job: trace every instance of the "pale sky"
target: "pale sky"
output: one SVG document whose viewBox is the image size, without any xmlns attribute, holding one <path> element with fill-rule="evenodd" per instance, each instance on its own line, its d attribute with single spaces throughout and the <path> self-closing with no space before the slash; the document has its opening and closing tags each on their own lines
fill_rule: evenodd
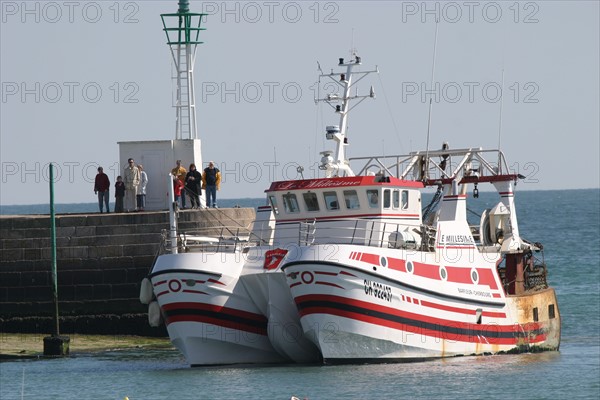
<svg viewBox="0 0 600 400">
<path fill-rule="evenodd" d="M 275 179 L 296 178 L 295 166 L 304 165 L 306 177 L 311 177 L 320 151 L 333 148 L 333 143 L 324 140 L 324 127 L 339 123 L 331 108 L 313 104 L 318 62 L 326 73 L 354 47 L 362 58 L 364 71 L 378 66 L 381 73 L 361 80 L 359 96 L 373 85 L 378 98 L 361 103 L 349 116 L 349 156 L 390 155 L 425 149 L 436 23 L 439 17 L 430 144 L 436 150 L 446 140 L 452 148 L 472 147 L 497 148 L 499 140 L 500 98 L 498 94 L 504 69 L 504 93 L 500 145 L 514 171 L 529 177 L 518 185 L 517 190 L 599 188 L 599 48 L 599 1 L 470 2 L 403 2 L 343 1 L 203 2 L 191 0 L 191 11 L 208 13 L 195 67 L 198 127 L 204 161 L 215 160 L 224 176 L 220 198 L 262 197 L 273 177 L 271 163 L 276 160 Z M 2 169 L 0 200 L 1 205 L 46 203 L 48 198 L 47 163 L 55 161 L 60 173 L 56 189 L 56 202 L 95 202 L 93 183 L 97 165 L 102 165 L 113 183 L 118 171 L 118 141 L 174 139 L 175 112 L 172 106 L 171 58 L 159 14 L 177 11 L 177 0 L 128 2 L 104 1 L 43 2 L 1 1 L 1 78 L 0 153 Z"/>
</svg>

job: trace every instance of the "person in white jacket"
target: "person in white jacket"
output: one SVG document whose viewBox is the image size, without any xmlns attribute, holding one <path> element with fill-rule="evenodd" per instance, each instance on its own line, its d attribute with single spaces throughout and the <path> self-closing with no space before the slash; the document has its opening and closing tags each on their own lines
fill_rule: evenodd
<svg viewBox="0 0 600 400">
<path fill-rule="evenodd" d="M 134 211 L 136 208 L 136 197 L 137 193 L 140 183 L 140 174 L 139 170 L 134 163 L 133 158 L 128 158 L 128 166 L 125 167 L 123 175 L 123 179 L 125 186 L 125 201 L 124 208 L 126 212 Z"/>
<path fill-rule="evenodd" d="M 137 196 L 137 211 L 144 211 L 145 207 L 146 187 L 147 187 L 148 179 L 147 175 L 143 168 L 143 165 L 139 164 L 137 167 L 140 172 L 140 184 L 138 188 Z"/>
</svg>

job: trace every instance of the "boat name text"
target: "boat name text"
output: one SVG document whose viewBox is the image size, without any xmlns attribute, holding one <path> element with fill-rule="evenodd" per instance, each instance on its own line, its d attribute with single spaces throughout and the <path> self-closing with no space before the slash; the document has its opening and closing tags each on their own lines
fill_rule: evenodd
<svg viewBox="0 0 600 400">
<path fill-rule="evenodd" d="M 364 280 L 364 286 L 365 294 L 381 299 L 391 302 L 392 300 L 392 294 L 391 287 L 380 283 L 368 280 Z"/>
<path fill-rule="evenodd" d="M 440 243 L 449 245 L 454 244 L 462 245 L 465 244 L 474 244 L 474 240 L 471 236 L 463 235 L 448 235 L 442 234 L 440 239 Z"/>
</svg>

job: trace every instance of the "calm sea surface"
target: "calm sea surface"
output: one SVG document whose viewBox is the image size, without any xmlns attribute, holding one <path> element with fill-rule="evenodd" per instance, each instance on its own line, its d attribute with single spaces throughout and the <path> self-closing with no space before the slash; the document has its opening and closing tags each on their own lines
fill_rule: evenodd
<svg viewBox="0 0 600 400">
<path fill-rule="evenodd" d="M 599 399 L 600 392 L 600 189 L 592 190 L 517 192 L 517 205 L 521 233 L 526 239 L 544 243 L 550 283 L 557 291 L 563 327 L 560 352 L 456 358 L 418 363 L 381 365 L 319 366 L 271 366 L 190 368 L 176 351 L 141 350 L 110 352 L 52 360 L 9 361 L 0 363 L 0 399 L 122 399 L 127 395 L 130 400 L 141 399 L 289 399 L 291 395 L 312 399 L 532 399 Z M 469 207 L 477 212 L 495 203 L 495 197 L 483 192 L 477 203 Z M 246 206 L 262 204 L 263 200 L 244 200 L 231 203 Z M 1 213 L 26 213 L 26 209 L 7 211 L 5 205 Z M 32 209 L 29 213 L 46 212 Z M 89 208 L 76 211 L 95 211 Z"/>
</svg>

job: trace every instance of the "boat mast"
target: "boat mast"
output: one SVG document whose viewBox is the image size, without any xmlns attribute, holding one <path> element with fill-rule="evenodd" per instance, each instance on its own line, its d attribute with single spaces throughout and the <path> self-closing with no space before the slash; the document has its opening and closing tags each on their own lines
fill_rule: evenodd
<svg viewBox="0 0 600 400">
<path fill-rule="evenodd" d="M 347 159 L 345 149 L 348 145 L 347 132 L 349 112 L 366 98 L 375 98 L 375 93 L 372 85 L 370 90 L 369 95 L 361 96 L 356 95 L 352 96 L 351 91 L 358 82 L 367 75 L 373 73 L 379 73 L 378 68 L 371 71 L 357 72 L 353 72 L 354 67 L 361 65 L 361 58 L 355 52 L 351 61 L 345 62 L 343 58 L 339 59 L 338 67 L 346 67 L 345 73 L 335 72 L 328 74 L 322 74 L 318 77 L 328 77 L 341 87 L 343 92 L 342 97 L 338 94 L 328 94 L 324 99 L 315 99 L 316 103 L 321 102 L 325 102 L 334 108 L 335 112 L 340 115 L 340 119 L 339 126 L 327 126 L 326 131 L 326 139 L 336 141 L 335 157 L 332 157 L 332 151 L 325 151 L 321 152 L 322 156 L 320 169 L 326 171 L 326 177 L 343 176 L 354 176 Z M 350 101 L 358 99 L 360 100 L 352 106 Z M 354 80 L 354 75 L 359 76 Z M 331 103 L 341 103 L 335 105 Z"/>
<path fill-rule="evenodd" d="M 189 12 L 189 0 L 179 0 L 177 13 L 161 14 L 164 29 L 173 59 L 175 68 L 176 94 L 175 98 L 176 120 L 175 139 L 197 139 L 197 133 L 194 86 L 193 72 L 197 45 L 204 43 L 198 40 L 200 31 L 206 29 L 200 27 L 203 17 L 208 14 L 194 13 Z"/>
</svg>

